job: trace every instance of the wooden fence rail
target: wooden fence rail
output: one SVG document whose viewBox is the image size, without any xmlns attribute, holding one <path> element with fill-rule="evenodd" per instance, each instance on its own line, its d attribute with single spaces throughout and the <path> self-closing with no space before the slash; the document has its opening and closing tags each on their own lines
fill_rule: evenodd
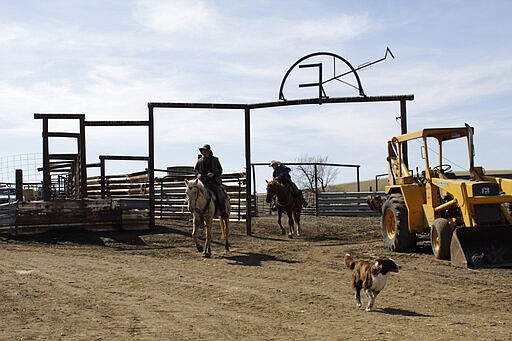
<svg viewBox="0 0 512 341">
<path fill-rule="evenodd" d="M 180 217 L 188 217 L 192 215 L 188 211 L 185 199 L 185 188 L 184 179 L 195 179 L 195 175 L 189 171 L 182 172 L 168 172 L 168 175 L 155 178 L 155 218 L 166 219 Z M 99 176 L 89 177 L 87 182 L 88 194 L 89 198 L 140 198 L 149 199 L 149 193 L 148 173 L 146 171 L 131 174 L 111 175 L 107 176 L 103 179 Z M 230 198 L 231 210 L 231 219 L 244 220 L 246 215 L 246 194 L 245 181 L 246 177 L 245 173 L 228 173 L 222 175 L 223 184 Z M 180 167 L 188 170 L 190 167 Z"/>
<path fill-rule="evenodd" d="M 187 205 L 185 201 L 185 192 L 186 188 L 184 180 L 194 178 L 194 174 L 183 174 L 181 175 L 171 175 L 155 179 L 155 218 L 166 219 L 166 218 L 185 217 L 191 216 L 191 212 L 188 212 Z M 244 220 L 246 216 L 246 204 L 245 173 L 229 173 L 222 175 L 222 181 L 230 198 L 231 210 L 231 219 Z"/>
</svg>

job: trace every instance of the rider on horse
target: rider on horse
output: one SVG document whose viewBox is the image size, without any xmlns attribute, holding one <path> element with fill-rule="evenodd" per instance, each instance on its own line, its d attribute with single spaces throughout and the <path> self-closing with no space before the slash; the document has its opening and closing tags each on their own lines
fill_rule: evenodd
<svg viewBox="0 0 512 341">
<path fill-rule="evenodd" d="M 194 170 L 197 178 L 210 190 L 214 193 L 217 199 L 216 204 L 220 212 L 222 218 L 228 218 L 225 201 L 226 199 L 226 195 L 222 186 L 222 182 L 221 178 L 222 172 L 222 167 L 218 158 L 214 156 L 209 144 L 206 144 L 199 148 L 201 155 L 196 164 Z"/>
<path fill-rule="evenodd" d="M 295 183 L 292 180 L 290 174 L 291 169 L 284 165 L 280 163 L 282 162 L 275 160 L 271 160 L 270 167 L 274 168 L 273 175 L 273 179 L 284 185 L 292 194 L 295 197 L 300 201 L 303 207 L 309 206 L 305 199 L 301 190 L 299 190 Z"/>
</svg>

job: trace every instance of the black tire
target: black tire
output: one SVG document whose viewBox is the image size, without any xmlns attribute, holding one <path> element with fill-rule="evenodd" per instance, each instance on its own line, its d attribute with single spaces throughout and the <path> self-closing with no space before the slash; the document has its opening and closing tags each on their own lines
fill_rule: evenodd
<svg viewBox="0 0 512 341">
<path fill-rule="evenodd" d="M 450 248 L 452 236 L 453 232 L 451 228 L 448 220 L 443 218 L 439 218 L 433 221 L 431 228 L 430 237 L 432 251 L 436 259 L 450 260 Z"/>
<path fill-rule="evenodd" d="M 390 250 L 400 252 L 411 251 L 416 245 L 416 235 L 410 232 L 408 226 L 408 213 L 402 194 L 392 194 L 387 198 L 382 207 L 381 230 L 385 246 Z"/>
<path fill-rule="evenodd" d="M 503 204 L 505 208 L 508 213 L 508 214 L 512 216 L 512 203 L 505 203 Z"/>
</svg>

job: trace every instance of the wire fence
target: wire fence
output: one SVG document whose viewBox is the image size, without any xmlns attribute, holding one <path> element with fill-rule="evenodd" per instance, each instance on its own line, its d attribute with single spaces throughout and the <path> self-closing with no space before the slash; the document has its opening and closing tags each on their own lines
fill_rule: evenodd
<svg viewBox="0 0 512 341">
<path fill-rule="evenodd" d="M 0 182 L 5 183 L 15 183 L 16 179 L 16 169 L 23 169 L 23 181 L 26 183 L 37 183 L 42 181 L 42 172 L 37 171 L 40 166 L 41 168 L 43 162 L 41 153 L 26 153 L 28 154 L 23 154 L 4 156 L 0 156 Z"/>
</svg>

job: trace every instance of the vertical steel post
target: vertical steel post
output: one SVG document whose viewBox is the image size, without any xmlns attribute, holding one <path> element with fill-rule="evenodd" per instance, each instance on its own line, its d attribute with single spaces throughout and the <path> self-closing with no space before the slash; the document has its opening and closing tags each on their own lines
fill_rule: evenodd
<svg viewBox="0 0 512 341">
<path fill-rule="evenodd" d="M 105 159 L 104 157 L 100 155 L 99 157 L 100 159 L 100 180 L 101 194 L 101 198 L 104 199 L 106 198 L 106 176 L 105 163 Z"/>
<path fill-rule="evenodd" d="M 79 163 L 80 181 L 80 198 L 85 198 L 88 196 L 87 191 L 87 177 L 86 148 L 85 125 L 85 115 L 80 118 L 80 136 L 78 142 Z"/>
<path fill-rule="evenodd" d="M 401 134 L 406 134 L 407 132 L 407 119 L 406 104 L 406 100 L 401 98 L 400 103 L 400 110 L 401 130 Z M 402 145 L 403 156 L 403 160 L 406 166 L 409 167 L 408 160 L 408 153 L 407 142 L 403 142 Z"/>
<path fill-rule="evenodd" d="M 51 201 L 51 182 L 50 167 L 49 152 L 48 121 L 48 117 L 43 117 L 43 130 L 42 134 L 43 142 L 42 140 L 43 154 L 43 201 Z"/>
<path fill-rule="evenodd" d="M 152 105 L 148 105 L 149 109 L 148 116 L 148 148 L 149 148 L 148 152 L 149 156 L 148 161 L 148 171 L 149 193 L 149 222 L 150 228 L 155 226 L 155 181 L 154 172 L 155 162 L 154 139 L 154 109 Z"/>
<path fill-rule="evenodd" d="M 357 186 L 357 192 L 360 192 L 360 166 L 357 166 L 356 169 Z"/>
<path fill-rule="evenodd" d="M 246 106 L 245 111 L 245 148 L 246 170 L 246 235 L 252 235 L 251 222 L 252 224 L 251 215 L 252 197 L 251 193 L 252 187 L 252 182 L 251 175 L 252 177 L 251 166 L 251 154 L 250 119 L 250 108 Z"/>
<path fill-rule="evenodd" d="M 315 194 L 314 192 L 315 198 L 315 215 L 318 216 L 319 216 L 318 196 L 319 191 L 318 190 L 318 178 L 317 169 L 317 165 L 315 162 L 314 167 L 314 171 L 315 189 Z"/>
<path fill-rule="evenodd" d="M 16 201 L 23 201 L 23 173 L 22 169 L 16 169 L 15 173 L 16 179 L 15 189 L 16 193 Z"/>
<path fill-rule="evenodd" d="M 255 216 L 258 216 L 259 212 L 258 211 L 258 206 L 256 188 L 256 178 L 255 174 L 256 174 L 254 165 L 251 165 L 251 169 L 253 182 L 252 181 L 253 186 L 253 190 L 254 206 L 254 210 Z"/>
<path fill-rule="evenodd" d="M 163 219 L 163 209 L 164 191 L 164 182 L 162 181 L 159 183 L 161 184 L 160 187 L 160 219 Z"/>
</svg>

